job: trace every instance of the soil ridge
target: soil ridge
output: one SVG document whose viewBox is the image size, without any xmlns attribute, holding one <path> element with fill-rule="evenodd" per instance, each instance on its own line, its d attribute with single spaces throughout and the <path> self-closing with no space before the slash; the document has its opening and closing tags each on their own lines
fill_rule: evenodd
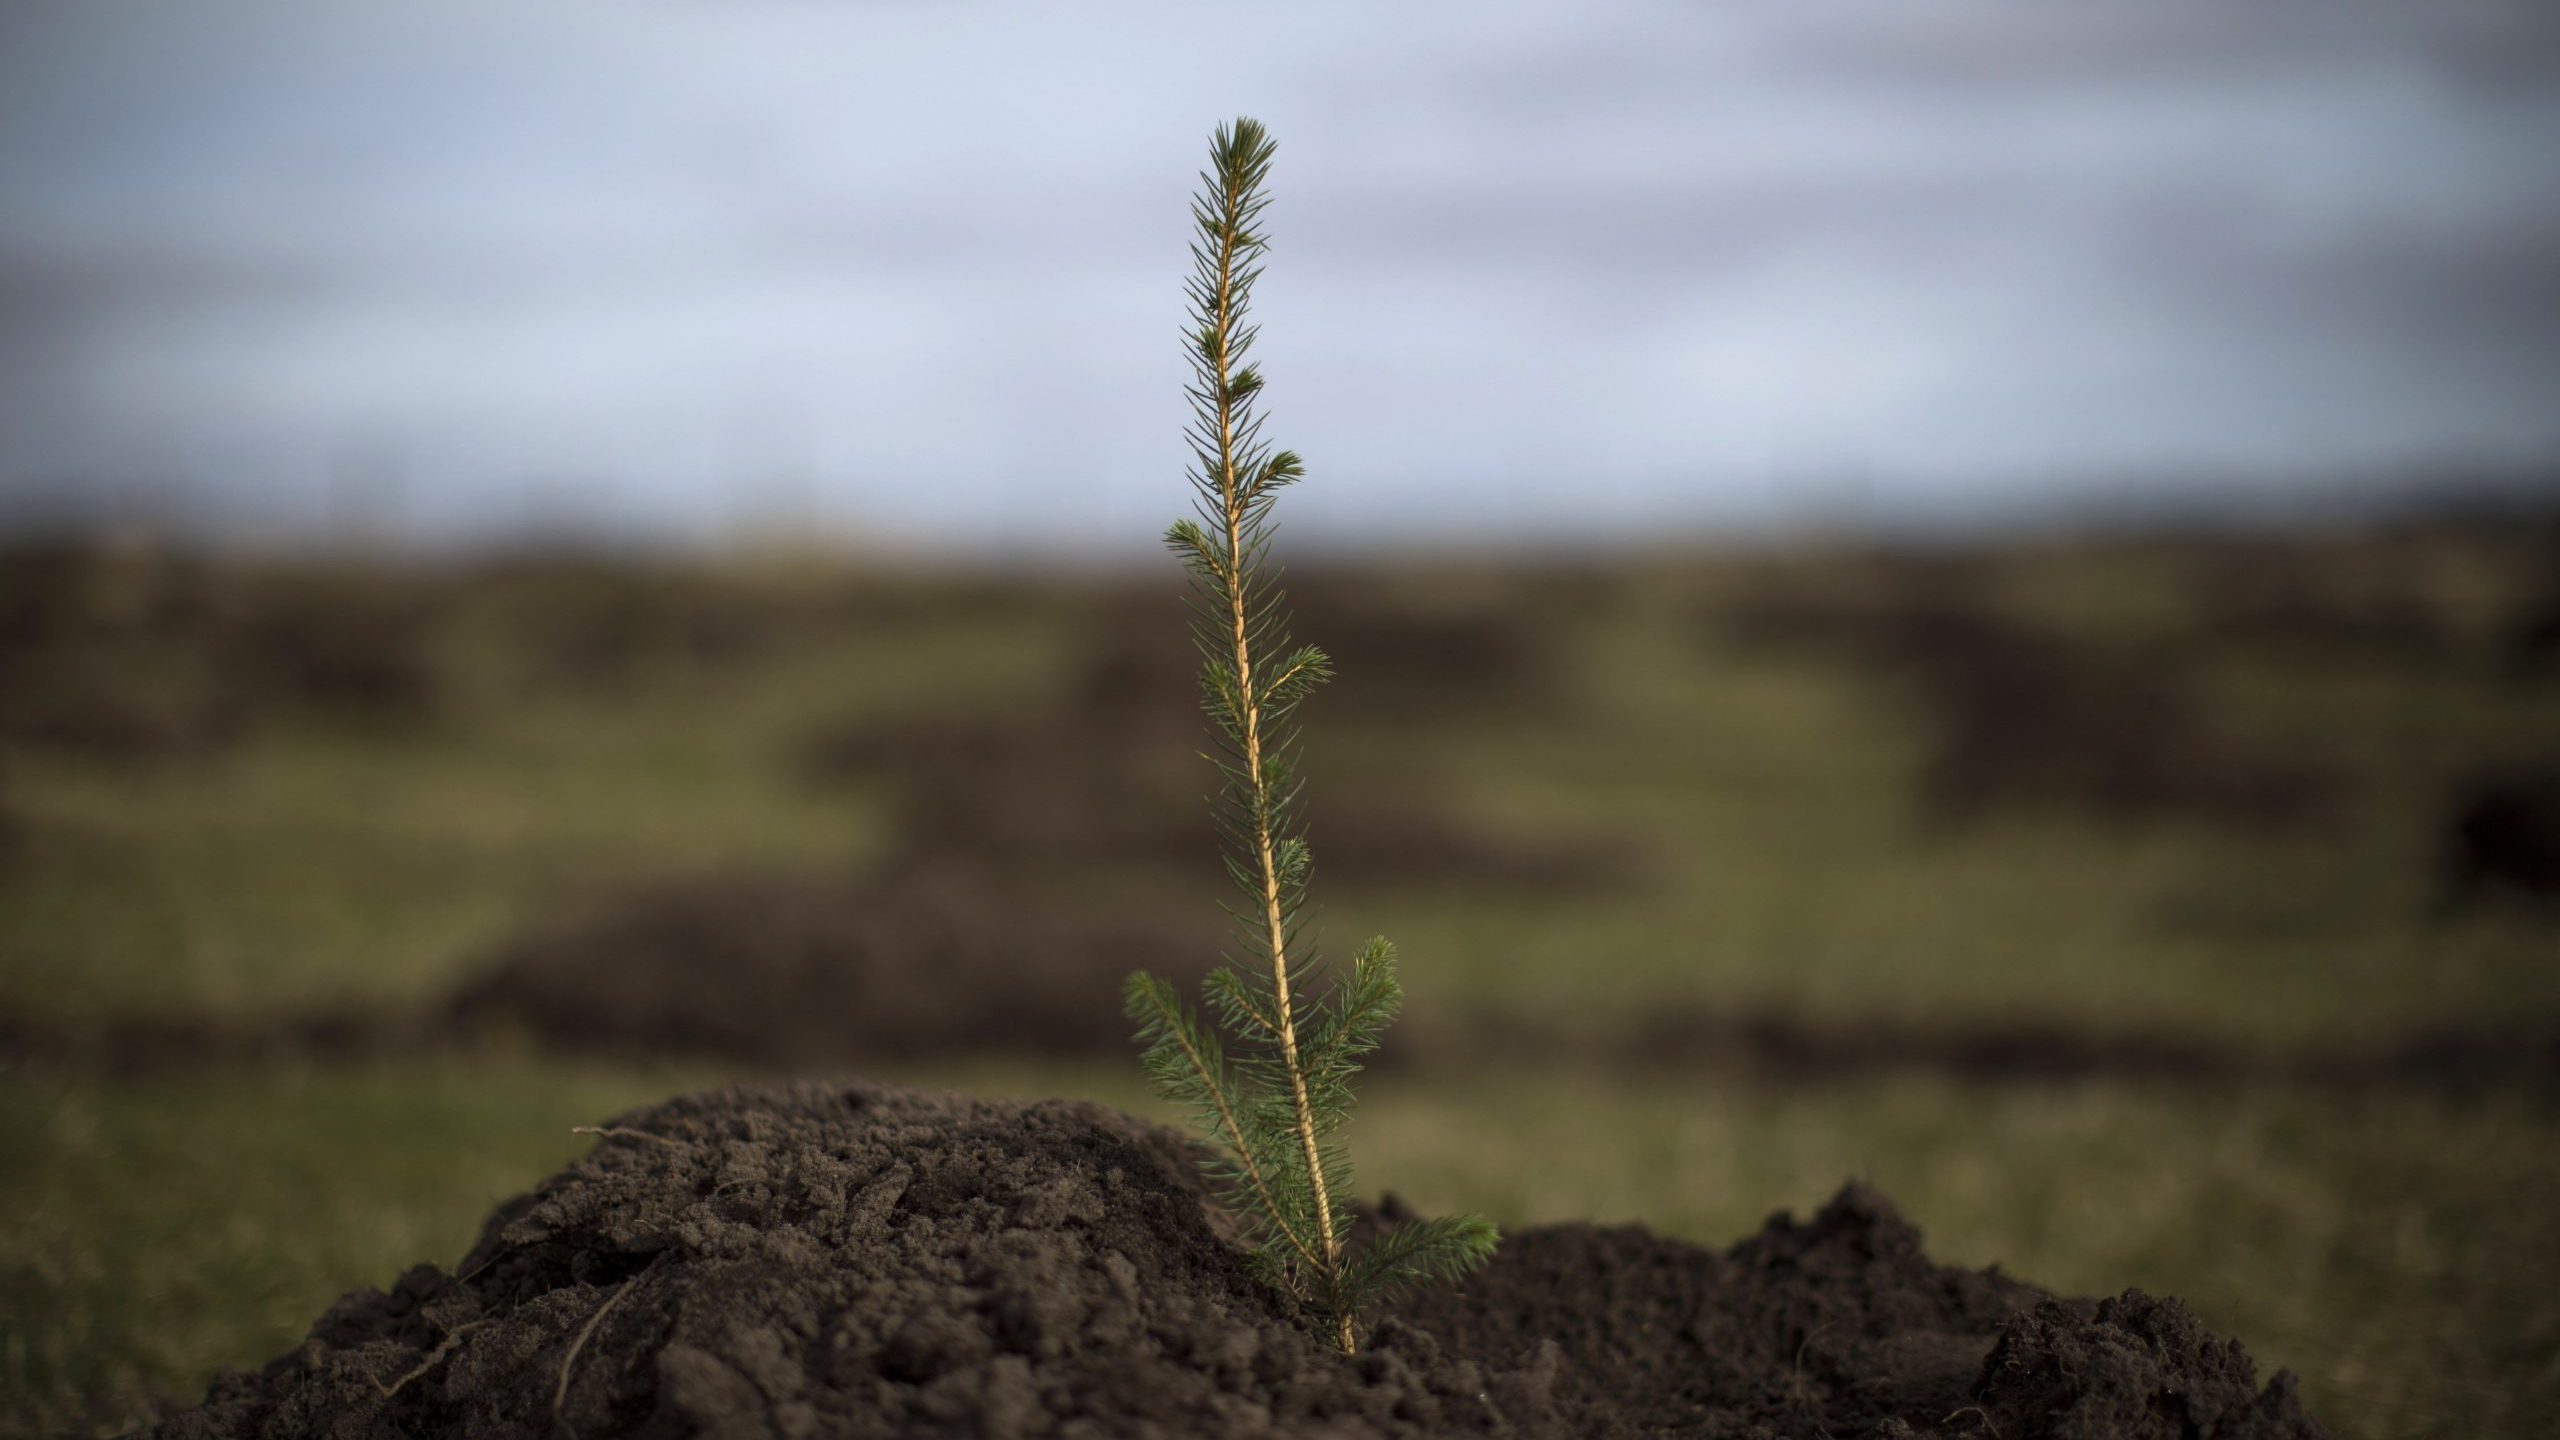
<svg viewBox="0 0 2560 1440">
<path fill-rule="evenodd" d="M 1383 1317 L 1361 1355 L 1338 1356 L 1299 1325 L 1285 1298 L 1250 1274 L 1185 1136 L 1089 1102 L 1001 1102 L 875 1085 L 798 1082 L 684 1096 L 599 1126 L 594 1152 L 498 1209 L 455 1271 L 419 1265 L 387 1291 L 356 1290 L 329 1308 L 300 1347 L 256 1372 L 226 1372 L 203 1402 L 152 1431 L 157 1437 L 962 1436 L 1525 1436 L 2206 1437 L 2223 1440 L 2309 1440 L 2324 1433 L 2302 1411 L 2286 1374 L 2261 1388 L 2241 1346 L 2209 1336 L 2174 1300 L 2065 1301 L 1997 1272 L 1937 1267 L 1884 1196 L 1854 1183 L 1806 1222 L 1782 1215 L 1726 1252 L 1707 1250 L 1633 1226 L 1556 1225 L 1521 1230 L 1470 1283 L 1420 1295 Z"/>
</svg>

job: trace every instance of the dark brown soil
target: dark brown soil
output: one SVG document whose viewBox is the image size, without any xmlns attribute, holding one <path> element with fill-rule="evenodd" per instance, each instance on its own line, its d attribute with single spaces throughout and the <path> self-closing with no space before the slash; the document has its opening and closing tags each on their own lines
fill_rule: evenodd
<svg viewBox="0 0 2560 1440">
<path fill-rule="evenodd" d="M 554 1048 L 624 1053 L 711 1055 L 784 1069 L 949 1054 L 1124 1054 L 1130 1031 L 1117 1002 L 1122 978 L 1145 968 L 1189 986 L 1216 960 L 1217 928 L 1185 931 L 1154 924 L 1094 920 L 1036 907 L 962 869 L 918 868 L 866 884 L 807 877 L 744 875 L 674 883 L 634 892 L 528 936 L 454 999 L 449 1014 L 464 1029 L 521 1028 Z"/>
<path fill-rule="evenodd" d="M 2521 617 L 2514 626 L 2509 642 L 2509 667 L 2518 678 L 2532 679 L 2560 674 L 2560 597 L 2556 597 L 2540 611 Z"/>
<path fill-rule="evenodd" d="M 526 691 L 562 691 L 590 698 L 616 698 L 672 682 L 716 680 L 747 664 L 793 654 L 810 655 L 849 636 L 981 614 L 990 608 L 1027 618 L 1040 613 L 1038 596 L 991 580 L 957 582 L 918 575 L 892 576 L 848 568 L 802 572 L 788 567 L 747 573 L 723 567 L 656 566 L 621 555 L 557 552 L 519 555 L 474 565 L 460 583 L 475 599 L 474 608 L 510 652 L 515 682 Z"/>
<path fill-rule="evenodd" d="M 1149 969 L 1188 989 L 1206 974 L 1224 937 L 1214 915 L 1193 928 L 1101 918 L 968 866 L 921 863 L 862 884 L 822 875 L 721 875 L 636 889 L 543 927 L 507 948 L 426 1027 L 390 1027 L 329 1015 L 237 1034 L 190 1025 L 127 1025 L 114 1035 L 49 1046 L 0 1022 L 0 1056 L 103 1059 L 114 1068 L 159 1068 L 218 1059 L 395 1051 L 494 1033 L 524 1035 L 553 1050 L 659 1058 L 712 1056 L 783 1074 L 946 1056 L 1125 1056 L 1130 1041 L 1115 997 L 1130 970 Z M 2108 1080 L 2158 1084 L 2282 1083 L 2328 1088 L 2560 1094 L 2560 1036 L 2538 1029 L 2433 1031 L 2372 1047 L 2282 1056 L 2170 1033 L 2102 1033 L 2028 1021 L 1953 1024 L 1813 1021 L 1782 1014 L 1657 1005 L 1633 1026 L 1570 1032 L 1543 1018 L 1491 1015 L 1401 1030 L 1377 1061 L 1391 1068 L 1418 1057 L 1441 1069 L 1520 1064 L 1717 1074 L 1797 1085 L 1932 1073 L 1994 1083 Z"/>
<path fill-rule="evenodd" d="M 2317 820 L 2335 808 L 2338 786 L 2334 775 L 2231 733 L 2180 675 L 2173 655 L 2110 652 L 2079 644 L 2000 612 L 1977 593 L 1985 583 L 1975 571 L 1950 559 L 1932 567 L 1905 560 L 1837 593 L 1778 586 L 1737 599 L 1718 615 L 1715 630 L 1730 642 L 1756 649 L 1817 654 L 1898 680 L 1917 702 L 1931 747 L 1916 786 L 1919 814 L 1930 825 L 1961 826 L 2015 810 L 2065 810 L 2116 822 L 2178 817 L 2244 827 L 2288 827 Z"/>
<path fill-rule="evenodd" d="M 1174 604 L 1123 599 L 1107 607 L 1101 637 L 1056 703 L 1012 714 L 862 720 L 827 728 L 804 741 L 795 768 L 813 784 L 884 780 L 896 787 L 897 832 L 913 856 L 1016 872 L 1095 869 L 1189 875 L 1222 845 L 1202 796 L 1215 781 L 1200 753 L 1209 742 L 1198 712 L 1197 659 Z M 1455 815 L 1430 778 L 1405 765 L 1385 774 L 1345 767 L 1321 752 L 1306 759 L 1316 803 L 1310 840 L 1328 887 L 1445 885 L 1576 894 L 1642 883 L 1653 871 L 1650 854 L 1630 835 L 1506 835 Z M 1417 618 L 1392 609 L 1359 616 L 1340 593 L 1318 590 L 1343 607 L 1337 628 L 1383 677 L 1353 707 L 1390 720 L 1436 706 L 1515 705 L 1546 688 L 1517 618 Z M 1330 714 L 1341 706 L 1336 684 L 1321 697 Z"/>
<path fill-rule="evenodd" d="M 2321 776 L 2262 752 L 2220 730 L 2190 691 L 2152 665 L 2109 664 L 2075 656 L 2059 642 L 2023 629 L 1993 626 L 1982 630 L 1969 645 L 1932 652 L 1923 687 L 1938 726 L 1938 744 L 1923 778 L 1925 814 L 1937 823 L 1967 823 L 1998 809 L 2066 806 L 2116 820 L 2182 815 L 2248 825 L 2285 825 L 2317 818 L 2329 798 Z"/>
<path fill-rule="evenodd" d="M 359 565 L 281 564 L 231 571 L 148 548 L 101 545 L 0 553 L 0 738 L 48 750 L 118 761 L 193 761 L 216 755 L 265 723 L 306 720 L 371 728 L 413 724 L 439 713 L 445 688 L 434 661 L 430 629 L 450 593 L 435 579 L 408 572 L 374 573 Z"/>
<path fill-rule="evenodd" d="M 2196 612 L 2189 644 L 2340 662 L 2439 667 L 2467 661 L 2471 645 L 2427 589 L 2420 557 L 2410 548 L 2343 541 L 2326 548 L 2272 540 L 2246 542 L 2235 538 L 2218 543 L 2197 543 L 2187 564 L 2189 598 Z"/>
<path fill-rule="evenodd" d="M 439 706 L 442 687 L 433 659 L 430 633 L 444 595 L 436 583 L 402 577 L 387 579 L 356 569 L 281 571 L 238 582 L 212 646 L 224 671 L 235 677 L 245 707 L 316 712 L 335 718 L 372 723 L 408 723 L 431 715 Z"/>
<path fill-rule="evenodd" d="M 165 1437 L 950 1436 L 1815 1436 L 2304 1440 L 2321 1435 L 2282 1373 L 2262 1389 L 2239 1345 L 2209 1337 L 2174 1300 L 2057 1301 L 2005 1275 L 1936 1267 L 1882 1196 L 1851 1186 L 1808 1223 L 1783 1218 L 1721 1255 L 1631 1227 L 1548 1226 L 1512 1236 L 1487 1272 L 1383 1316 L 1360 1356 L 1339 1357 L 1309 1337 L 1279 1295 L 1255 1283 L 1201 1190 L 1186 1141 L 1111 1110 L 1071 1102 L 1001 1103 L 875 1087 L 803 1085 L 687 1097 L 615 1120 L 589 1158 L 499 1209 L 453 1275 L 431 1265 L 340 1300 L 299 1348 L 256 1373 L 232 1372 L 154 1433 Z"/>
<path fill-rule="evenodd" d="M 1198 756 L 1204 737 L 1190 736 L 1152 755 L 1090 750 L 1074 755 L 1048 735 L 1026 747 L 998 741 L 962 763 L 960 738 L 949 734 L 925 743 L 950 761 L 927 760 L 903 770 L 896 830 L 915 855 L 987 865 L 1011 871 L 1085 871 L 1099 867 L 1171 877 L 1195 877 L 1224 844 L 1203 796 L 1214 778 Z M 1634 886 L 1651 874 L 1653 858 L 1627 836 L 1531 836 L 1503 833 L 1462 821 L 1411 779 L 1356 787 L 1316 780 L 1309 836 L 1328 888 L 1435 887 L 1572 895 Z"/>
<path fill-rule="evenodd" d="M 574 690 L 620 694 L 633 688 L 654 664 L 675 660 L 698 666 L 717 666 L 751 657 L 769 636 L 769 619 L 743 597 L 700 576 L 658 573 L 606 561 L 563 560 L 539 567 L 527 566 L 493 581 L 503 595 L 511 629 L 541 681 Z"/>
<path fill-rule="evenodd" d="M 1669 1008 L 1630 1028 L 1581 1034 L 1499 1017 L 1454 1027 L 1409 1021 L 1390 1040 L 1375 1068 L 1426 1065 L 1446 1075 L 1535 1067 L 1653 1077 L 1706 1075 L 1739 1083 L 1802 1087 L 1928 1075 L 1986 1084 L 2108 1083 L 2225 1090 L 2234 1085 L 2278 1085 L 2339 1092 L 2422 1092 L 2463 1099 L 2496 1094 L 2560 1097 L 2560 1032 L 2535 1027 L 2433 1029 L 2376 1044 L 2285 1055 L 2168 1033 L 2099 1034 L 2030 1022 L 1949 1025 L 1809 1021 L 1793 1016 Z M 554 1050 L 654 1059 L 718 1057 L 770 1075 L 863 1065 L 885 1058 L 986 1058 L 1025 1054 L 1125 1056 L 1127 1043 L 1117 1011 L 1080 1000 L 1029 1021 L 999 1009 L 988 1022 L 946 1023 L 929 1050 L 900 1038 L 867 1052 L 868 1038 L 897 1023 L 896 996 L 927 995 L 932 1016 L 950 1012 L 912 977 L 869 986 L 870 1008 L 845 1024 L 820 1024 L 808 1017 L 829 1014 L 792 987 L 751 984 L 752 1001 L 719 992 L 721 971 L 666 945 L 629 952 L 654 971 L 633 982 L 656 1003 L 598 1007 L 582 1003 L 608 950 L 584 944 L 565 966 L 583 982 L 501 970 L 476 982 L 442 1014 L 420 1022 L 362 1012 L 330 1012 L 229 1023 L 192 1016 L 126 1017 L 69 1030 L 0 1016 L 0 1068 L 31 1065 L 131 1076 L 161 1076 L 223 1066 L 293 1064 L 453 1052 L 499 1032 L 516 1032 Z M 1196 975 L 1204 947 L 1181 970 L 1167 953 L 1142 962 L 1164 972 Z M 1124 976 L 1117 970 L 1089 981 L 1105 990 Z"/>
<path fill-rule="evenodd" d="M 1357 576 L 1338 574 L 1297 579 L 1288 590 L 1295 632 L 1326 649 L 1339 671 L 1326 700 L 1346 713 L 1393 719 L 1430 718 L 1495 710 L 1516 715 L 1565 705 L 1569 697 L 1547 613 L 1520 575 L 1478 594 L 1413 595 Z"/>
<path fill-rule="evenodd" d="M 210 677 L 201 652 L 219 620 L 200 567 L 82 547 L 64 546 L 0 553 L 0 740 L 44 750 L 121 761 L 193 759 L 221 750 L 241 735 L 245 717 L 235 681 Z"/>
<path fill-rule="evenodd" d="M 1402 583 L 1387 574 L 1336 569 L 1292 574 L 1284 582 L 1292 636 L 1326 650 L 1338 673 L 1316 702 L 1336 724 L 1417 721 L 1445 724 L 1485 715 L 1550 712 L 1572 700 L 1561 660 L 1566 637 L 1555 622 L 1605 614 L 1606 599 L 1549 573 L 1526 570 L 1474 578 L 1433 576 Z M 1116 688 L 1133 712 L 1178 716 L 1197 713 L 1199 658 L 1178 587 L 1123 588 L 1102 597 L 1095 613 L 1094 679 Z"/>
<path fill-rule="evenodd" d="M 2551 904 L 2560 903 L 2560 768 L 2496 773 L 2475 778 L 2453 797 L 2445 838 L 2444 907 L 2454 909 L 2503 893 Z"/>
<path fill-rule="evenodd" d="M 1937 1022 L 1808 1019 L 1793 1014 L 1657 1005 L 1635 1024 L 1598 1033 L 1570 1031 L 1533 1016 L 1485 1016 L 1458 1030 L 1415 1024 L 1388 1059 L 1415 1056 L 1436 1069 L 1461 1070 L 1477 1065 L 1598 1067 L 1636 1074 L 1706 1074 L 1793 1087 L 1927 1074 L 1989 1084 L 2053 1085 L 2090 1081 L 2157 1086 L 2275 1085 L 2339 1091 L 2419 1091 L 2461 1098 L 2500 1092 L 2560 1097 L 2560 1030 L 2532 1026 L 2427 1028 L 2381 1042 L 2285 1053 L 2167 1031 L 2099 1031 L 2033 1020 Z"/>
<path fill-rule="evenodd" d="M 2543 578 L 2536 590 L 2522 598 L 2501 629 L 2500 646 L 2509 676 L 2516 681 L 2528 683 L 2560 677 L 2560 540 L 2548 544 L 2534 562 L 2534 568 Z"/>
</svg>

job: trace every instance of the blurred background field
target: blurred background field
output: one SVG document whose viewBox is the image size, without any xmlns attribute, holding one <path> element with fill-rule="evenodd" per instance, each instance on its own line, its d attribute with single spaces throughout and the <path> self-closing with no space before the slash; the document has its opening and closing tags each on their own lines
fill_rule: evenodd
<svg viewBox="0 0 2560 1440">
<path fill-rule="evenodd" d="M 1897 1198 L 1949 1262 L 1992 1263 L 2073 1293 L 2172 1292 L 2303 1385 L 2340 1434 L 2536 1434 L 2559 1408 L 2560 974 L 2549 776 L 2560 759 L 2560 665 L 2550 641 L 2560 527 L 2532 513 L 2344 533 L 1664 550 L 1599 558 L 1309 557 L 1289 580 L 1304 634 L 1334 650 L 1345 678 L 1310 711 L 1313 833 L 1330 948 L 1386 931 L 1408 956 L 1412 1001 L 1354 1132 L 1367 1183 L 1509 1220 L 1635 1219 L 1716 1244 L 1861 1176 Z M 569 1129 L 680 1088 L 769 1073 L 853 1073 L 1151 1108 L 1123 1039 L 1115 983 L 1133 965 L 1197 973 L 1219 941 L 1188 670 L 1171 566 L 1007 574 L 778 555 L 690 561 L 553 553 L 456 561 L 220 560 L 136 541 L 20 550 L 0 566 L 0 1144 L 1 1423 L 24 1434 L 111 1429 L 285 1349 L 338 1292 L 460 1254 L 485 1210 L 582 1148 Z"/>
</svg>

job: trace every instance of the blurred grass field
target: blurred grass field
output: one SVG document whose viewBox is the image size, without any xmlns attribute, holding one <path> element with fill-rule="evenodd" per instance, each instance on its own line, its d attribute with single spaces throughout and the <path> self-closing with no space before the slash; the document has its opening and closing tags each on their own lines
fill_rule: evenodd
<svg viewBox="0 0 2560 1440">
<path fill-rule="evenodd" d="M 1116 614 L 1074 576 L 1007 586 L 794 561 L 675 569 L 599 566 L 329 576 L 304 602 L 386 591 L 415 599 L 422 693 L 370 708 L 327 688 L 246 699 L 216 745 L 86 744 L 59 714 L 0 739 L 0 1012 L 18 1038 L 0 1089 L 0 1432 L 109 1434 L 199 1390 L 214 1370 L 282 1354 L 338 1292 L 459 1256 L 486 1210 L 582 1149 L 568 1127 L 742 1070 L 695 1057 L 566 1059 L 535 1044 L 155 1067 L 107 1042 L 137 1021 L 252 1027 L 286 1015 L 422 1015 L 546 915 L 630 881 L 756 867 L 866 871 L 897 848 L 894 798 L 882 786 L 812 787 L 790 758 L 814 731 L 855 717 L 1023 712 L 1070 684 L 1078 650 Z M 1718 618 L 1773 581 L 1814 595 L 1857 589 L 1873 563 L 1859 554 L 1653 556 L 1522 588 L 1506 568 L 1448 562 L 1397 578 L 1396 593 L 1496 597 L 1547 636 L 1568 706 L 1328 723 L 1318 700 L 1310 739 L 1364 765 L 1435 772 L 1462 820 L 1524 834 L 1622 832 L 1644 842 L 1645 883 L 1590 895 L 1444 886 L 1318 894 L 1336 944 L 1382 930 L 1405 952 L 1416 1024 L 1495 1015 L 1594 1036 L 1681 1007 L 1828 1022 L 2033 1023 L 2080 1035 L 2167 1034 L 2264 1053 L 2332 1052 L 2449 1027 L 2546 1039 L 2560 1023 L 2560 924 L 2520 902 L 2438 911 L 2447 797 L 2475 768 L 2556 758 L 2560 685 L 2514 678 L 2498 662 L 2501 628 L 2541 581 L 2542 552 L 2488 534 L 2305 543 L 2288 563 L 2425 606 L 2438 639 L 2419 647 L 2216 625 L 2193 548 L 2163 542 L 1996 553 L 1968 571 L 1991 605 L 2111 654 L 2174 657 L 2219 726 L 2265 754 L 2315 758 L 2339 783 L 2318 820 L 2271 829 L 2176 813 L 2130 820 L 2035 803 L 1934 827 L 1913 802 L 1932 740 L 1905 685 L 1853 657 L 1736 642 Z M 2560 1111 L 2547 1091 L 2158 1083 L 2100 1075 L 2053 1087 L 1897 1074 L 1788 1086 L 1594 1058 L 1534 1072 L 1487 1062 L 1382 1077 L 1354 1134 L 1367 1183 L 1510 1221 L 1630 1218 L 1719 1245 L 1855 1176 L 1885 1188 L 1951 1263 L 1994 1263 L 2069 1293 L 2177 1293 L 2268 1365 L 2295 1368 L 2314 1411 L 2341 1435 L 2539 1436 L 2560 1424 Z M 94 691 L 130 712 L 179 715 L 220 672 L 193 628 L 133 621 L 24 645 L 5 682 L 19 710 Z M 1151 1107 L 1132 1065 L 1035 1064 L 993 1055 L 865 1067 L 872 1075 Z M 170 608 L 167 563 L 133 559 L 88 575 L 82 605 L 125 616 Z M 177 585 L 215 614 L 238 578 L 213 569 Z M 1311 797 L 1320 857 L 1327 794 Z"/>
</svg>

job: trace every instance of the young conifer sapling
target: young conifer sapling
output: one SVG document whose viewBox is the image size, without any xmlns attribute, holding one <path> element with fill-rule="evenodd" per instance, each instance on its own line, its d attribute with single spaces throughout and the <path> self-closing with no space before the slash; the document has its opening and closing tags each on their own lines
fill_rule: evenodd
<svg viewBox="0 0 2560 1440">
<path fill-rule="evenodd" d="M 1212 723 L 1220 787 L 1212 805 L 1231 850 L 1225 865 L 1246 903 L 1231 907 L 1241 943 L 1204 987 L 1221 1026 L 1209 1028 L 1162 978 L 1133 974 L 1124 994 L 1154 1084 L 1196 1116 L 1251 1235 L 1256 1268 L 1296 1297 L 1311 1323 L 1346 1354 L 1356 1349 L 1359 1314 L 1373 1303 L 1413 1284 L 1461 1277 L 1489 1257 L 1499 1238 L 1493 1224 L 1475 1216 L 1409 1221 L 1352 1247 L 1351 1167 L 1339 1133 L 1353 1106 L 1352 1081 L 1402 1002 L 1392 946 L 1374 937 L 1322 996 L 1311 996 L 1316 967 L 1301 923 L 1312 859 L 1298 811 L 1296 708 L 1332 671 L 1322 650 L 1293 645 L 1269 560 L 1274 496 L 1303 476 L 1299 456 L 1265 443 L 1257 403 L 1263 376 L 1246 358 L 1257 332 L 1244 318 L 1267 242 L 1261 224 L 1273 144 L 1258 121 L 1242 119 L 1216 130 L 1193 214 L 1189 401 L 1195 516 L 1172 525 L 1166 540 L 1191 575 L 1204 707 Z"/>
</svg>

